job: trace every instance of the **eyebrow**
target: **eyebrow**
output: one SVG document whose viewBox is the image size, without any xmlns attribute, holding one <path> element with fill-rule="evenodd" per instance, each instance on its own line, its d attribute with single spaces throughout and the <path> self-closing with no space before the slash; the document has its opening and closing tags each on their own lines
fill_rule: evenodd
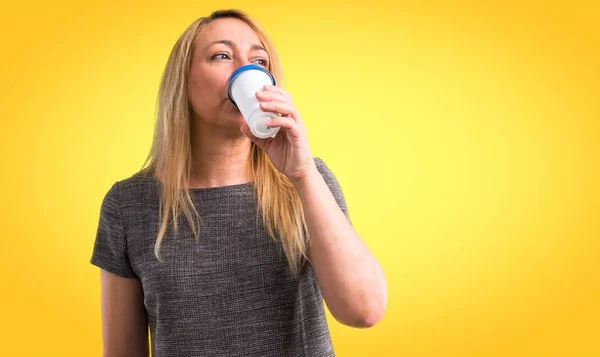
<svg viewBox="0 0 600 357">
<path fill-rule="evenodd" d="M 207 46 L 206 45 L 205 50 L 209 49 L 212 46 L 216 44 L 223 44 L 231 48 L 235 48 L 235 44 L 232 41 L 228 40 L 218 40 L 211 43 Z M 264 47 L 258 44 L 255 44 L 251 45 L 251 50 L 260 50 L 264 51 L 268 53 Z"/>
</svg>

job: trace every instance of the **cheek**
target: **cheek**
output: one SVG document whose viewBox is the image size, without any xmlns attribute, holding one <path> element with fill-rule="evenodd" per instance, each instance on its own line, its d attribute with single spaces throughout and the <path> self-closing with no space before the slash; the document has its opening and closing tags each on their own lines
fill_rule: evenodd
<svg viewBox="0 0 600 357">
<path fill-rule="evenodd" d="M 207 94 L 211 92 L 209 84 L 205 76 L 201 75 L 198 71 L 190 71 L 188 82 L 188 94 L 191 105 L 193 109 L 197 112 L 203 108 L 206 108 L 207 100 Z"/>
<path fill-rule="evenodd" d="M 220 73 L 223 71 L 207 70 L 198 67 L 192 68 L 189 75 L 188 93 L 192 108 L 196 113 L 205 118 L 212 116 L 216 110 L 220 107 L 227 93 L 227 85 L 228 77 L 226 73 Z"/>
</svg>

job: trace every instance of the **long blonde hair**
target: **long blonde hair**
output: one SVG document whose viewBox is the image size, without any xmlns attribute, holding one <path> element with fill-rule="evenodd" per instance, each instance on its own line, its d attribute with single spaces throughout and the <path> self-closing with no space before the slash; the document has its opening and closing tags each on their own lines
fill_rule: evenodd
<svg viewBox="0 0 600 357">
<path fill-rule="evenodd" d="M 221 18 L 235 18 L 243 21 L 253 29 L 262 42 L 270 57 L 268 69 L 279 84 L 282 78 L 280 65 L 272 43 L 258 25 L 244 12 L 237 10 L 219 10 L 206 17 L 199 18 L 192 23 L 179 38 L 171 51 L 160 85 L 157 103 L 155 130 L 151 150 L 143 166 L 148 165 L 142 172 L 149 174 L 161 183 L 160 205 L 159 212 L 161 223 L 154 249 L 155 256 L 160 260 L 160 247 L 168 227 L 170 217 L 174 225 L 174 231 L 178 231 L 178 215 L 181 211 L 187 220 L 197 240 L 202 220 L 187 188 L 190 177 L 192 165 L 190 129 L 191 108 L 187 90 L 189 69 L 197 35 L 211 21 Z M 248 166 L 254 180 L 254 187 L 258 214 L 262 216 L 262 220 L 269 235 L 282 245 L 292 275 L 297 276 L 307 252 L 309 240 L 302 204 L 297 191 L 286 176 L 275 168 L 264 151 L 252 143 Z"/>
</svg>

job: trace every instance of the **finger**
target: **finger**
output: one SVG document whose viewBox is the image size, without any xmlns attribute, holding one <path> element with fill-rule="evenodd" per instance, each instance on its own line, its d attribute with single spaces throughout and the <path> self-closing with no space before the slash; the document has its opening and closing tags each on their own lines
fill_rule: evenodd
<svg viewBox="0 0 600 357">
<path fill-rule="evenodd" d="M 262 102 L 267 101 L 277 101 L 286 102 L 291 104 L 291 99 L 283 94 L 279 92 L 271 91 L 257 91 L 256 96 L 257 99 Z"/>
<path fill-rule="evenodd" d="M 294 106 L 288 103 L 275 101 L 271 101 L 269 102 L 260 102 L 260 108 L 264 111 L 268 111 L 278 113 L 282 116 L 287 116 L 291 117 L 296 120 L 298 120 L 299 116 Z"/>
<path fill-rule="evenodd" d="M 280 87 L 275 85 L 266 85 L 262 88 L 266 91 L 271 91 L 278 92 L 291 99 L 291 94 L 286 91 Z"/>
<path fill-rule="evenodd" d="M 288 117 L 276 117 L 267 121 L 266 124 L 267 126 L 272 128 L 277 127 L 285 128 L 288 132 L 292 134 L 292 136 L 299 137 L 301 136 L 301 128 L 300 124 L 293 119 Z"/>
</svg>

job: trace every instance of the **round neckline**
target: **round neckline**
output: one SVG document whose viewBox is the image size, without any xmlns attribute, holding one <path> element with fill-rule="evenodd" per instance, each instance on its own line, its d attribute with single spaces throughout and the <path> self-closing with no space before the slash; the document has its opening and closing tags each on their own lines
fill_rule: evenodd
<svg viewBox="0 0 600 357">
<path fill-rule="evenodd" d="M 244 196 L 253 195 L 254 182 L 248 182 L 244 183 L 221 186 L 211 187 L 206 187 L 194 188 L 188 189 L 191 196 L 198 200 L 205 201 L 219 200 L 224 199 L 228 199 L 234 197 L 239 197 Z"/>
<path fill-rule="evenodd" d="M 254 182 L 252 182 L 254 181 L 248 182 L 221 186 L 207 187 L 192 188 L 186 189 L 192 192 L 206 192 L 226 190 L 230 190 L 239 188 L 243 188 L 249 186 L 253 186 Z"/>
<path fill-rule="evenodd" d="M 221 186 L 191 188 L 187 189 L 190 195 L 199 198 L 206 199 L 217 198 L 221 198 L 226 197 L 232 195 L 244 195 L 248 194 L 249 190 L 253 190 L 255 183 L 255 181 L 241 183 Z M 160 191 L 162 183 L 153 177 L 147 178 L 151 181 L 153 185 L 156 190 Z"/>
</svg>

